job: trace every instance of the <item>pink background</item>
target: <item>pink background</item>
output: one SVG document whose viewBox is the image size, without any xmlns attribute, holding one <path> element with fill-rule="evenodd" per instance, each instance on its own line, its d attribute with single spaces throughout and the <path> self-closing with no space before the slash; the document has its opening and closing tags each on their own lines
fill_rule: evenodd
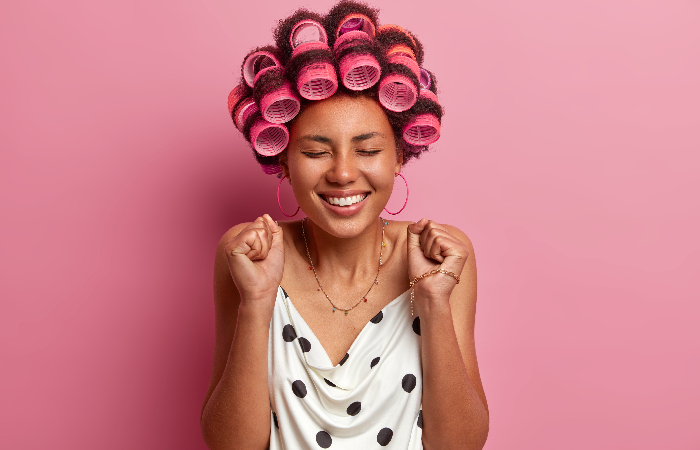
<svg viewBox="0 0 700 450">
<path fill-rule="evenodd" d="M 700 434 L 693 430 L 700 415 L 698 305 L 700 185 L 700 4 L 687 0 L 502 1 L 457 3 L 437 0 L 407 4 L 401 0 L 381 0 L 382 20 L 416 31 L 426 47 L 426 66 L 436 72 L 445 110 L 443 136 L 432 153 L 405 168 L 412 195 L 401 220 L 429 218 L 461 227 L 474 242 L 479 270 L 477 350 L 491 413 L 491 430 L 486 449 L 700 449 Z M 262 173 L 226 113 L 226 98 L 235 81 L 241 59 L 252 46 L 271 42 L 271 28 L 293 8 L 288 1 L 212 2 L 26 1 L 0 5 L 0 375 L 0 449 L 204 449 L 198 419 L 208 380 L 213 347 L 212 267 L 215 244 L 228 227 L 267 212 L 281 220 L 274 196 L 277 180 Z M 307 6 L 326 12 L 331 3 L 312 0 Z M 399 184 L 391 205 L 403 203 L 403 186 Z"/>
</svg>

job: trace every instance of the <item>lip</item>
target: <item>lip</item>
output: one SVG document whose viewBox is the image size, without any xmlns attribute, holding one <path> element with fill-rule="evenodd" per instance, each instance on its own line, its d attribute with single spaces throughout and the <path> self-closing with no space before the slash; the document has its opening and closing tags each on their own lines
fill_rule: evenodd
<svg viewBox="0 0 700 450">
<path fill-rule="evenodd" d="M 337 215 L 346 216 L 351 216 L 360 212 L 363 208 L 368 198 L 371 194 L 369 191 L 357 190 L 347 190 L 345 191 L 326 191 L 322 193 L 319 193 L 319 196 L 336 197 L 345 197 L 363 194 L 367 194 L 364 200 L 350 206 L 344 206 L 332 205 L 322 198 L 320 200 L 326 208 Z"/>
</svg>

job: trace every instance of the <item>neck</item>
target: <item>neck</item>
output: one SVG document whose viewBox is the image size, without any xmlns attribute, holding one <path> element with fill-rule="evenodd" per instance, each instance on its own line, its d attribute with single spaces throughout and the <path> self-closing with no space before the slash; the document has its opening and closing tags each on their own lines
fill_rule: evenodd
<svg viewBox="0 0 700 450">
<path fill-rule="evenodd" d="M 315 270 L 336 278 L 336 282 L 345 283 L 352 283 L 355 279 L 375 278 L 379 262 L 380 249 L 382 242 L 382 235 L 383 221 L 379 218 L 359 234 L 351 238 L 339 238 L 328 233 L 319 227 L 307 218 L 304 224 L 307 245 Z"/>
</svg>

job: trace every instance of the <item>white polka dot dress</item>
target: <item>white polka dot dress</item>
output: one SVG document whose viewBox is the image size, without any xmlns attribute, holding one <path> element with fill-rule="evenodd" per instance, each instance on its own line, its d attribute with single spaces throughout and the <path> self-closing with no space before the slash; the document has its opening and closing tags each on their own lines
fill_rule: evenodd
<svg viewBox="0 0 700 450">
<path fill-rule="evenodd" d="M 390 303 L 366 324 L 338 365 L 333 367 L 325 350 L 294 307 L 286 293 L 280 286 L 275 304 L 269 333 L 268 378 L 272 420 L 270 442 L 270 450 L 287 450 L 328 448 L 346 450 L 391 448 L 413 450 L 422 449 L 422 376 L 419 339 L 420 331 L 419 319 L 410 317 L 410 290 L 404 293 Z"/>
</svg>

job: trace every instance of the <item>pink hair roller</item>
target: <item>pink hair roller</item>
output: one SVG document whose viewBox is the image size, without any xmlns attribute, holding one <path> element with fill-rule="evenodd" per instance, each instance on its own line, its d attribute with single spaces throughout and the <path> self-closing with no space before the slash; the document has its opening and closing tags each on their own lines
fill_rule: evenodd
<svg viewBox="0 0 700 450">
<path fill-rule="evenodd" d="M 431 86 L 432 82 L 431 81 L 431 77 L 428 71 L 422 68 L 420 68 L 420 70 L 419 81 L 423 89 L 429 90 Z"/>
<path fill-rule="evenodd" d="M 381 104 L 390 111 L 398 112 L 402 112 L 411 108 L 416 102 L 418 93 L 413 83 L 406 76 L 399 74 L 391 74 L 382 79 L 379 89 L 379 99 Z"/>
<path fill-rule="evenodd" d="M 244 94 L 245 90 L 243 86 L 239 85 L 234 87 L 230 93 L 228 97 L 228 110 L 230 115 L 232 116 L 235 105 Z"/>
<path fill-rule="evenodd" d="M 343 19 L 340 23 L 340 25 L 336 31 L 336 38 L 349 32 L 355 31 L 359 31 L 367 34 L 370 38 L 374 38 L 375 34 L 375 27 L 371 20 L 367 16 L 360 14 L 350 14 Z"/>
<path fill-rule="evenodd" d="M 326 32 L 323 26 L 314 20 L 302 20 L 295 25 L 290 35 L 290 42 L 292 49 L 295 49 L 302 44 L 310 42 L 318 42 L 327 43 L 328 41 Z"/>
<path fill-rule="evenodd" d="M 357 41 L 366 41 L 366 43 L 370 43 L 371 39 L 365 32 L 353 30 L 340 36 L 335 42 L 334 47 L 334 51 L 337 56 L 342 50 L 343 50 L 350 45 L 356 45 L 360 42 Z"/>
<path fill-rule="evenodd" d="M 357 91 L 366 89 L 372 86 L 378 82 L 381 76 L 381 67 L 375 58 L 369 54 L 349 54 L 342 58 L 339 64 L 341 79 L 345 87 L 351 90 Z"/>
<path fill-rule="evenodd" d="M 410 144 L 418 146 L 423 146 L 431 144 L 437 141 L 440 136 L 440 123 L 437 118 L 432 114 L 422 114 L 417 116 L 406 125 L 403 132 L 403 139 Z"/>
<path fill-rule="evenodd" d="M 293 91 L 290 83 L 286 82 L 283 86 L 263 96 L 260 101 L 260 109 L 263 116 L 268 122 L 279 124 L 287 122 L 294 118 L 300 112 L 300 101 Z"/>
<path fill-rule="evenodd" d="M 259 120 L 251 127 L 250 134 L 250 140 L 256 152 L 264 156 L 273 156 L 279 154 L 287 147 L 289 140 L 288 130 L 284 125 L 271 123 L 264 120 Z"/>
<path fill-rule="evenodd" d="M 431 100 L 436 103 L 439 103 L 438 100 L 437 96 L 431 91 L 427 89 L 423 88 L 420 91 L 419 97 Z"/>
<path fill-rule="evenodd" d="M 274 67 L 281 67 L 281 63 L 271 52 L 265 51 L 258 51 L 260 52 L 255 52 L 247 57 L 243 66 L 243 77 L 248 86 L 253 87 L 256 79 L 263 72 Z"/>
<path fill-rule="evenodd" d="M 420 69 L 415 59 L 405 54 L 401 53 L 394 53 L 388 57 L 388 63 L 399 64 L 405 66 L 411 70 L 415 74 L 417 78 L 420 77 Z"/>
<path fill-rule="evenodd" d="M 297 78 L 297 88 L 301 96 L 309 100 L 321 100 L 332 96 L 336 91 L 338 87 L 337 75 L 333 65 L 326 62 L 320 62 L 318 63 L 312 63 L 304 67 L 300 72 Z"/>
<path fill-rule="evenodd" d="M 275 164 L 267 165 L 269 164 L 264 164 L 260 166 L 265 174 L 271 175 L 276 174 L 281 172 L 282 170 L 281 166 L 279 164 Z"/>
</svg>

